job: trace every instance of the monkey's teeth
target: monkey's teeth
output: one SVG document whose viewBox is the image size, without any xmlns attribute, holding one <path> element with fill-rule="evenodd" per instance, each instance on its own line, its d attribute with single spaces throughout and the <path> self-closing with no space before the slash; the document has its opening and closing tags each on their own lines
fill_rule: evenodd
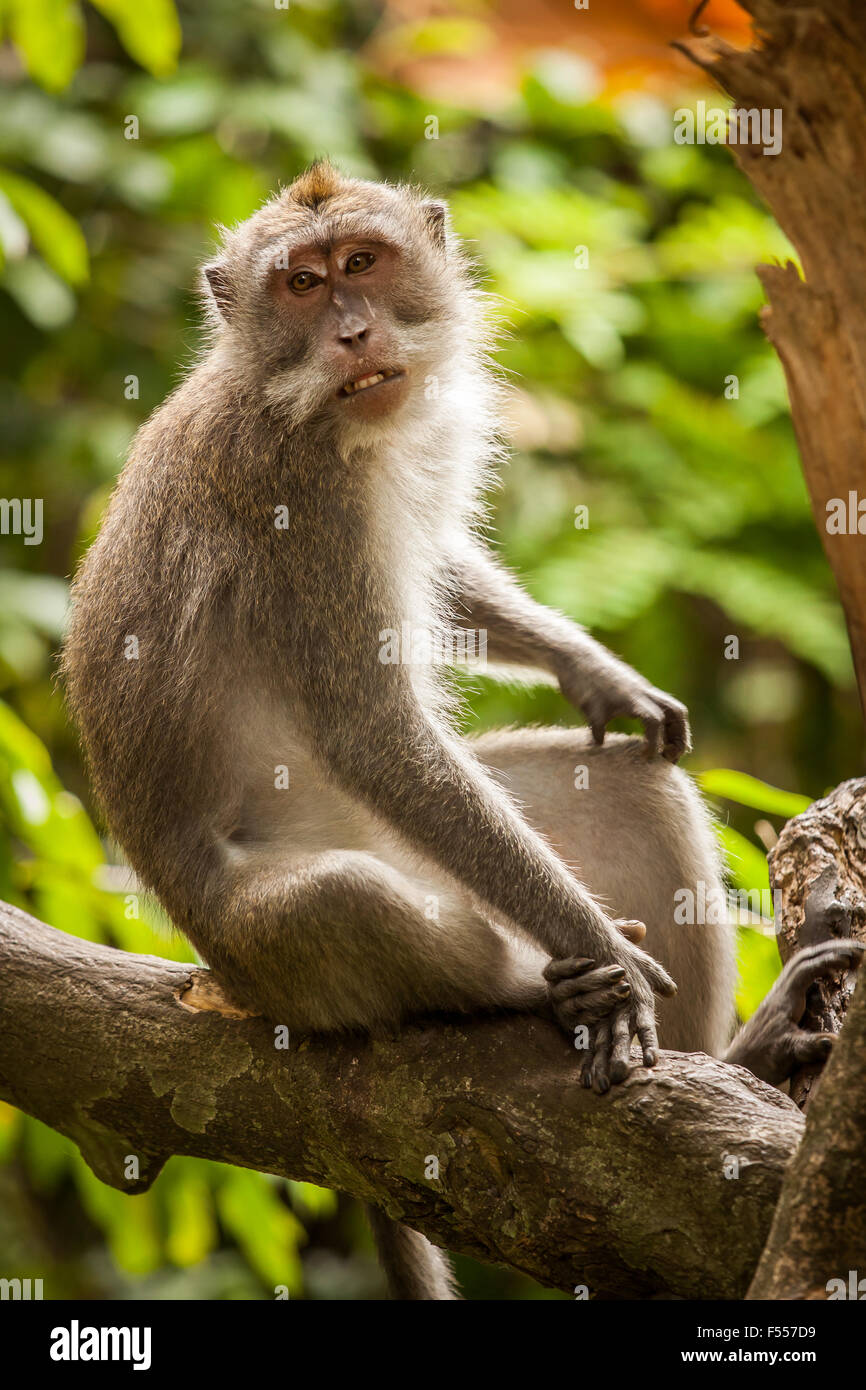
<svg viewBox="0 0 866 1390">
<path fill-rule="evenodd" d="M 346 383 L 342 389 L 346 394 L 352 394 L 377 384 L 395 374 L 389 370 L 384 372 L 379 372 L 354 381 Z"/>
</svg>

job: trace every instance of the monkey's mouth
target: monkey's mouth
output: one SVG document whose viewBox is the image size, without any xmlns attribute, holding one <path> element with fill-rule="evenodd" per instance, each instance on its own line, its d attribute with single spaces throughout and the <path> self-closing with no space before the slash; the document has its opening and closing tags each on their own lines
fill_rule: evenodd
<svg viewBox="0 0 866 1390">
<path fill-rule="evenodd" d="M 384 368 L 374 373 L 368 374 L 353 381 L 346 382 L 337 392 L 338 396 L 344 398 L 353 396 L 363 391 L 368 391 L 388 381 L 403 377 L 405 373 L 401 370 Z"/>
</svg>

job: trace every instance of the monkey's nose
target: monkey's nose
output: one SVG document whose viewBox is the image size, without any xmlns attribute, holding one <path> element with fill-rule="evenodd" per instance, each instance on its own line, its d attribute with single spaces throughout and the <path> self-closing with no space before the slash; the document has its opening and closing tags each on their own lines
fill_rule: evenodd
<svg viewBox="0 0 866 1390">
<path fill-rule="evenodd" d="M 338 335 L 340 343 L 347 347 L 351 348 L 363 344 L 367 337 L 368 330 L 366 325 L 359 325 L 346 328 Z"/>
</svg>

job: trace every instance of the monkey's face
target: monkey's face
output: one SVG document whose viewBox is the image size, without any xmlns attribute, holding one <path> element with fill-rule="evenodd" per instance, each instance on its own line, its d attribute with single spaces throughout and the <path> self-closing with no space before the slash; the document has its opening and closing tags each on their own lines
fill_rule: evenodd
<svg viewBox="0 0 866 1390">
<path fill-rule="evenodd" d="M 347 180 L 332 171 L 319 175 L 315 197 L 301 179 L 232 234 L 222 258 L 204 272 L 225 328 L 268 402 L 285 410 L 294 425 L 317 419 L 339 428 L 384 421 L 438 396 L 471 333 L 467 317 L 470 298 L 459 254 L 450 251 L 444 233 L 444 207 L 387 186 Z"/>
<path fill-rule="evenodd" d="M 339 418 L 373 421 L 392 412 L 404 401 L 417 365 L 409 336 L 400 331 L 401 257 L 399 248 L 380 239 L 350 234 L 324 243 L 311 240 L 293 246 L 286 269 L 275 271 L 272 289 L 277 310 L 294 337 L 306 343 L 305 361 L 312 378 L 321 388 L 322 406 Z"/>
</svg>

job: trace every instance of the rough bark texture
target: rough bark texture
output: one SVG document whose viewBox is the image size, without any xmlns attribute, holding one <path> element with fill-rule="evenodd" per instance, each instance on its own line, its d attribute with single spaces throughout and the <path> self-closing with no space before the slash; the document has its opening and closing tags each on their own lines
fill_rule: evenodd
<svg viewBox="0 0 866 1390">
<path fill-rule="evenodd" d="M 574 1053 L 556 1027 L 540 1018 L 511 1016 L 407 1027 L 396 1040 L 309 1040 L 280 1051 L 265 1020 L 227 1014 L 206 972 L 156 958 L 131 955 L 62 934 L 7 906 L 0 906 L 0 1096 L 72 1138 L 101 1180 L 129 1193 L 146 1189 L 170 1154 L 195 1155 L 326 1185 L 374 1203 L 449 1248 L 524 1271 L 547 1285 L 569 1291 L 583 1283 L 599 1297 L 670 1295 L 698 1299 L 743 1298 L 766 1239 L 784 1169 L 802 1134 L 803 1118 L 791 1102 L 744 1071 L 704 1057 L 664 1054 L 656 1071 L 640 1070 L 602 1099 L 578 1085 Z M 140 1179 L 125 1179 L 130 1154 L 139 1158 Z M 439 1160 L 439 1180 L 424 1177 L 430 1155 Z"/>
<path fill-rule="evenodd" d="M 786 824 L 769 856 L 770 886 L 779 893 L 776 923 L 781 954 L 785 961 L 799 948 L 838 936 L 851 936 L 866 942 L 866 779 L 851 779 Z M 840 1032 L 853 982 L 844 977 L 816 985 L 809 992 L 803 1026 L 812 1031 Z M 811 1097 L 818 1070 L 808 1066 L 791 1079 L 791 1097 L 802 1107 Z"/>
<path fill-rule="evenodd" d="M 855 1271 L 855 1282 L 866 1277 L 866 1036 L 866 988 L 860 987 L 854 995 L 846 1022 L 807 1114 L 805 1137 L 785 1177 L 769 1239 L 748 1295 L 749 1299 L 827 1299 L 829 1280 L 841 1280 L 849 1287 L 849 1272 Z"/>
<path fill-rule="evenodd" d="M 783 364 L 804 470 L 819 533 L 837 582 L 847 621 L 861 701 L 866 710 L 866 544 L 859 528 L 866 415 L 866 14 L 861 0 L 739 0 L 753 17 L 760 39 L 743 53 L 706 34 L 681 47 L 733 97 L 735 106 L 782 112 L 782 153 L 766 156 L 758 146 L 732 146 L 733 153 L 799 252 L 805 280 L 792 264 L 758 269 L 769 300 L 762 323 Z M 827 1282 L 866 1268 L 866 990 L 860 987 L 819 1087 L 806 1072 L 794 1078 L 792 1093 L 802 1104 L 811 1097 L 805 1139 L 787 1174 L 769 1241 L 750 1291 L 749 1298 L 827 1298 Z M 787 825 L 770 857 L 771 883 L 781 890 L 780 945 L 786 959 L 796 948 L 838 933 L 866 938 L 866 783 L 851 780 Z M 844 980 L 811 992 L 805 1025 L 838 1032 L 847 1011 Z M 848 526 L 836 533 L 828 531 L 828 504 L 840 498 L 849 514 Z"/>
<path fill-rule="evenodd" d="M 846 616 L 861 699 L 866 708 L 866 540 L 859 533 L 827 534 L 827 501 L 864 496 L 864 439 L 866 435 L 866 53 L 866 6 L 855 0 L 739 0 L 753 18 L 761 40 L 753 48 L 742 52 L 711 36 L 695 38 L 681 48 L 733 97 L 736 108 L 782 110 L 782 151 L 776 156 L 764 155 L 758 145 L 731 145 L 732 151 L 756 190 L 762 195 L 800 255 L 805 282 L 792 264 L 758 268 L 771 305 L 763 313 L 763 326 L 782 360 L 805 474 L 820 536 L 837 581 Z"/>
</svg>

